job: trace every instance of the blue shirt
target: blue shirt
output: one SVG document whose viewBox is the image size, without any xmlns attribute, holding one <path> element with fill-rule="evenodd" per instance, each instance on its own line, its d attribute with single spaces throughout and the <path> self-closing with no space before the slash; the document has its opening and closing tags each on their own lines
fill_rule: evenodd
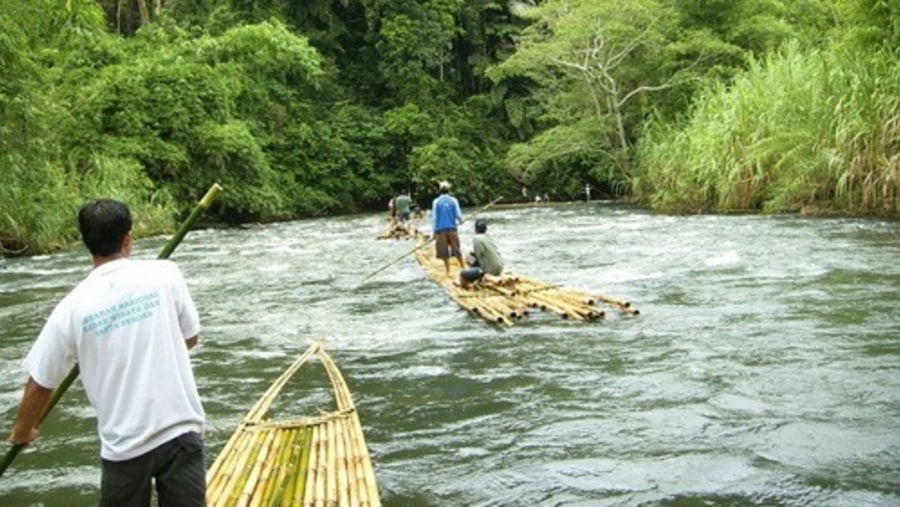
<svg viewBox="0 0 900 507">
<path fill-rule="evenodd" d="M 463 218 L 461 212 L 457 199 L 450 195 L 445 193 L 434 199 L 432 206 L 433 232 L 439 232 L 447 230 L 456 230 L 458 222 L 462 222 Z"/>
</svg>

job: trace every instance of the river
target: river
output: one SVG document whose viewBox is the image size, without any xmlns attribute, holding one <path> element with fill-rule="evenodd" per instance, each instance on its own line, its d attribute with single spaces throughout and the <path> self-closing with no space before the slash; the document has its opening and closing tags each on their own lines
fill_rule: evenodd
<svg viewBox="0 0 900 507">
<path fill-rule="evenodd" d="M 413 248 L 411 242 L 374 239 L 385 223 L 383 214 L 305 220 L 239 229 L 192 231 L 172 256 L 184 270 L 205 326 L 192 358 L 208 418 L 207 441 L 209 464 L 244 414 L 278 375 L 315 339 L 321 339 L 345 375 L 360 414 L 385 506 L 900 506 L 900 222 L 875 219 L 740 215 L 669 216 L 611 203 L 591 202 L 489 209 L 483 213 L 511 271 L 547 282 L 627 299 L 642 312 L 632 318 L 608 308 L 605 321 L 579 324 L 536 312 L 512 329 L 496 328 L 458 308 L 409 256 L 363 282 L 364 277 Z M 99 479 L 94 417 L 79 384 L 71 388 L 43 426 L 41 439 L 16 460 L 0 481 L 0 504 L 6 507 L 96 505 Z M 8 434 L 25 379 L 19 364 L 53 306 L 90 268 L 82 247 L 58 254 L 0 261 L 0 408 L 3 436 Z M 166 238 L 138 239 L 134 257 L 155 258 Z M 469 224 L 462 229 L 463 243 L 471 244 Z M 302 400 L 303 381 L 290 390 Z"/>
</svg>

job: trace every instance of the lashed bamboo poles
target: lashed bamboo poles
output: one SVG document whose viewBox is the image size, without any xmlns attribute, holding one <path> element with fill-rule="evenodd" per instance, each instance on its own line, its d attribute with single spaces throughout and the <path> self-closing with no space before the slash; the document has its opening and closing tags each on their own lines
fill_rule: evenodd
<svg viewBox="0 0 900 507">
<path fill-rule="evenodd" d="M 416 229 L 413 225 L 400 223 L 399 222 L 390 225 L 390 226 L 377 235 L 377 239 L 414 239 L 417 233 Z"/>
<path fill-rule="evenodd" d="M 556 314 L 565 319 L 576 321 L 592 321 L 605 319 L 606 313 L 595 305 L 600 302 L 614 306 L 624 313 L 635 316 L 640 312 L 627 301 L 608 296 L 593 296 L 581 291 L 563 288 L 525 277 L 510 274 L 494 277 L 464 289 L 454 284 L 460 274 L 457 266 L 452 261 L 450 273 L 446 272 L 443 262 L 435 258 L 433 252 L 421 249 L 416 252 L 416 259 L 430 277 L 442 287 L 451 299 L 467 310 L 490 322 L 504 326 L 512 326 L 517 321 L 528 315 L 528 308 L 535 308 Z M 424 238 L 419 236 L 420 245 Z"/>
<path fill-rule="evenodd" d="M 207 505 L 212 506 L 381 506 L 372 464 L 366 446 L 360 421 L 345 381 L 334 362 L 323 349 L 321 342 L 316 342 L 278 378 L 248 413 L 207 472 Z M 333 386 L 336 409 L 320 416 L 291 421 L 263 420 L 277 395 L 299 368 L 314 356 L 321 362 Z"/>
<path fill-rule="evenodd" d="M 334 386 L 338 409 L 348 411 L 349 427 L 345 427 L 348 439 L 348 449 L 366 449 L 360 419 L 350 396 L 350 392 L 342 375 L 333 360 L 326 354 L 321 354 L 320 359 Z M 353 458 L 358 460 L 356 471 L 360 474 L 359 479 L 366 487 L 361 489 L 365 494 L 368 504 L 373 504 L 378 501 L 378 493 L 375 480 L 374 470 L 367 452 L 357 452 Z"/>
</svg>

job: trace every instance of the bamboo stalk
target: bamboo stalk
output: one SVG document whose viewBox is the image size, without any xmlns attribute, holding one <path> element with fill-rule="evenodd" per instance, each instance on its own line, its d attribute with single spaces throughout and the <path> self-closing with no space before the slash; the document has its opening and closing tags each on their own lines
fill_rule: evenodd
<svg viewBox="0 0 900 507">
<path fill-rule="evenodd" d="M 322 435 L 322 425 L 318 425 L 313 428 L 313 437 L 310 454 L 310 467 L 308 484 L 304 501 L 304 505 L 311 506 L 319 505 L 316 499 L 321 499 L 324 494 L 324 474 L 322 470 L 321 459 L 322 449 L 321 445 Z"/>
<path fill-rule="evenodd" d="M 354 412 L 351 416 L 351 422 L 353 429 L 351 433 L 352 444 L 356 452 L 357 459 L 356 464 L 357 475 L 361 477 L 362 487 L 362 491 L 360 495 L 362 504 L 367 505 L 376 506 L 380 505 L 379 497 L 374 472 L 364 439 L 361 424 L 358 413 Z"/>
<path fill-rule="evenodd" d="M 630 302 L 621 300 L 608 296 L 597 295 L 596 298 L 606 303 L 616 306 L 625 313 L 633 315 L 637 315 L 641 312 L 637 309 L 632 307 Z"/>
<path fill-rule="evenodd" d="M 509 319 L 515 318 L 517 314 L 515 311 L 510 309 L 509 306 L 502 301 L 492 300 L 481 300 L 481 307 L 487 309 L 497 320 L 509 326 L 513 326 L 513 322 Z"/>
<path fill-rule="evenodd" d="M 263 505 L 268 505 L 268 500 L 272 491 L 277 484 L 278 468 L 278 464 L 282 448 L 290 430 L 278 428 L 269 428 L 267 432 L 273 434 L 273 439 L 270 445 L 267 458 L 264 463 L 259 479 L 252 493 L 250 507 L 259 507 Z"/>
<path fill-rule="evenodd" d="M 335 453 L 334 430 L 334 422 L 332 418 L 325 425 L 325 433 L 327 437 L 325 443 L 325 458 L 324 462 L 326 463 L 325 494 L 323 500 L 324 505 L 329 506 L 333 505 L 337 497 L 336 482 L 336 466 L 334 462 Z"/>
<path fill-rule="evenodd" d="M 301 498 L 305 494 L 307 489 L 310 489 L 311 480 L 310 475 L 311 466 L 310 465 L 310 459 L 312 448 L 313 427 L 305 427 L 302 433 L 302 451 L 299 456 L 297 482 L 296 487 L 297 491 L 302 493 L 303 495 L 299 494 L 295 495 L 295 498 Z"/>
<path fill-rule="evenodd" d="M 283 466 L 279 473 L 279 485 L 272 498 L 269 502 L 269 505 L 285 507 L 289 507 L 298 504 L 295 500 L 294 491 L 296 484 L 299 471 L 295 464 L 297 460 L 301 455 L 303 451 L 300 434 L 303 429 L 293 429 L 290 434 L 291 437 L 287 443 L 286 448 L 283 452 L 284 456 Z"/>
<path fill-rule="evenodd" d="M 207 489 L 207 495 L 214 495 L 211 501 L 213 503 L 229 502 L 229 498 L 239 478 L 236 463 L 239 463 L 242 455 L 245 456 L 249 453 L 252 446 L 252 441 L 243 432 L 236 436 L 233 451 L 229 452 L 222 466 L 221 479 L 213 483 L 212 488 L 208 484 Z"/>
<path fill-rule="evenodd" d="M 345 426 L 346 422 L 345 418 L 336 419 L 336 463 L 338 474 L 337 479 L 338 505 L 347 505 L 351 502 L 349 500 L 348 473 L 347 466 L 349 461 L 347 456 Z"/>
<path fill-rule="evenodd" d="M 280 482 L 281 484 L 276 499 L 273 500 L 272 505 L 280 505 L 283 507 L 290 507 L 297 504 L 295 490 L 298 485 L 298 480 L 305 480 L 305 472 L 296 466 L 296 462 L 306 451 L 306 442 L 303 437 L 303 429 L 297 429 L 292 431 L 287 455 L 283 470 L 280 475 L 282 478 Z"/>
<path fill-rule="evenodd" d="M 237 505 L 241 498 L 241 493 L 250 476 L 255 468 L 248 466 L 249 461 L 259 454 L 262 443 L 261 439 L 248 434 L 246 439 L 250 441 L 249 451 L 241 455 L 236 463 L 236 467 L 239 473 L 235 474 L 233 480 L 234 480 L 227 489 L 230 491 L 228 500 L 230 505 Z"/>
<path fill-rule="evenodd" d="M 285 463 L 290 452 L 293 446 L 292 443 L 296 433 L 298 430 L 295 428 L 277 429 L 278 438 L 274 446 L 276 450 L 269 472 L 268 480 L 264 489 L 255 498 L 254 506 L 267 506 L 280 504 L 280 498 L 278 495 L 282 488 L 286 469 Z"/>
<path fill-rule="evenodd" d="M 253 492 L 257 489 L 259 480 L 267 462 L 272 443 L 275 437 L 275 432 L 266 432 L 258 435 L 256 439 L 259 445 L 255 454 L 255 461 L 249 472 L 241 490 L 237 505 L 239 507 L 248 506 L 253 496 Z"/>
<path fill-rule="evenodd" d="M 582 316 L 576 312 L 569 306 L 557 300 L 538 293 L 532 293 L 529 297 L 533 300 L 539 301 L 543 306 L 564 318 L 572 318 L 578 320 L 583 320 Z"/>
<path fill-rule="evenodd" d="M 357 475 L 356 464 L 358 460 L 359 450 L 355 444 L 353 437 L 354 433 L 354 429 L 352 426 L 352 415 L 350 419 L 351 426 L 348 430 L 346 445 L 347 449 L 347 457 L 346 470 L 347 474 L 346 481 L 346 485 L 348 493 L 348 505 L 352 507 L 356 507 L 361 504 L 360 493 L 360 489 L 357 485 Z"/>
</svg>

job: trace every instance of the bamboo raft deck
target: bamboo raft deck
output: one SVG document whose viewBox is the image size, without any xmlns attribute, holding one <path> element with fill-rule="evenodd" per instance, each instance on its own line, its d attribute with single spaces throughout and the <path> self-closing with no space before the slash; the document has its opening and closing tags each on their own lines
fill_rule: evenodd
<svg viewBox="0 0 900 507">
<path fill-rule="evenodd" d="M 444 262 L 435 257 L 433 247 L 427 248 L 425 236 L 419 235 L 416 259 L 430 277 L 461 307 L 489 322 L 509 327 L 528 316 L 531 311 L 535 309 L 557 314 L 560 318 L 576 321 L 597 321 L 605 318 L 605 311 L 597 304 L 604 303 L 628 315 L 637 315 L 641 313 L 630 302 L 609 296 L 593 295 L 583 291 L 561 287 L 523 276 L 507 273 L 464 288 L 455 285 L 459 278 L 460 267 L 455 259 L 451 259 L 449 275 L 445 272 Z"/>
<path fill-rule="evenodd" d="M 277 379 L 245 417 L 224 447 L 207 473 L 207 506 L 364 506 L 377 507 L 381 505 L 372 463 L 365 442 L 359 417 L 344 378 L 318 340 Z M 265 418 L 271 405 L 287 382 L 300 368 L 315 357 L 322 364 L 334 388 L 335 410 L 314 416 L 295 420 L 274 421 Z"/>
</svg>

